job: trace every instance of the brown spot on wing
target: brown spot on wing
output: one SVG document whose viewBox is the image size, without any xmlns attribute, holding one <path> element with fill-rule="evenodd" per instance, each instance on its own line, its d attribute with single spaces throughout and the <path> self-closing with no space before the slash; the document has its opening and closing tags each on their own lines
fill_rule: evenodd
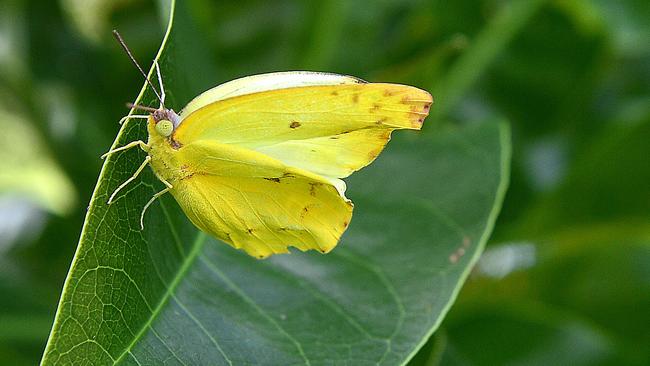
<svg viewBox="0 0 650 366">
<path fill-rule="evenodd" d="M 264 178 L 265 180 L 272 181 L 278 183 L 280 183 L 280 178 L 275 177 L 272 177 L 268 178 Z"/>
<path fill-rule="evenodd" d="M 190 173 L 179 178 L 181 179 L 178 180 L 186 180 L 191 178 L 198 173 L 194 172 L 191 172 L 193 173 Z M 201 175 L 203 174 L 199 174 L 197 175 Z"/>
<path fill-rule="evenodd" d="M 374 103 L 372 108 L 370 108 L 369 112 L 372 113 L 373 113 L 381 109 L 381 105 L 378 103 Z"/>
<path fill-rule="evenodd" d="M 359 102 L 359 94 L 353 94 L 352 98 L 352 102 L 356 104 L 357 103 Z"/>
<path fill-rule="evenodd" d="M 315 186 L 316 187 L 321 185 L 321 183 L 314 182 L 310 182 L 309 184 L 310 186 L 309 191 L 311 196 L 316 196 Z"/>
<path fill-rule="evenodd" d="M 332 96 L 337 96 L 339 95 L 338 91 L 335 90 L 330 93 Z"/>
<path fill-rule="evenodd" d="M 369 152 L 367 156 L 368 156 L 368 159 L 372 161 L 372 160 L 376 159 L 379 154 L 381 153 L 382 149 L 377 149 L 379 150 L 371 151 Z"/>
<path fill-rule="evenodd" d="M 401 98 L 401 103 L 404 104 L 431 104 L 432 102 L 432 98 L 429 94 L 427 99 L 423 99 L 413 98 L 411 97 L 413 96 L 405 95 Z"/>
<path fill-rule="evenodd" d="M 301 126 L 300 122 L 296 121 L 292 121 L 289 126 L 289 127 L 293 129 L 297 128 Z"/>
</svg>

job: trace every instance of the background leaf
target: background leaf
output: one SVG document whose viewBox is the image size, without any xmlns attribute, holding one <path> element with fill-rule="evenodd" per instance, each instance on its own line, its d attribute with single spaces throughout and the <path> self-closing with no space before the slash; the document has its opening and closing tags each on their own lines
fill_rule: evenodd
<svg viewBox="0 0 650 366">
<path fill-rule="evenodd" d="M 138 231 L 138 216 L 143 205 L 160 186 L 150 172 L 132 186 L 110 207 L 104 203 L 113 189 L 132 174 L 144 155 L 136 150 L 112 156 L 104 167 L 86 219 L 81 240 L 66 283 L 43 364 L 65 364 L 84 361 L 99 363 L 156 364 L 163 362 L 194 364 L 321 364 L 336 362 L 360 364 L 398 364 L 407 361 L 441 321 L 488 237 L 505 192 L 509 160 L 509 135 L 503 123 L 488 122 L 478 125 L 397 136 L 379 161 L 350 179 L 349 195 L 357 204 L 354 220 L 340 245 L 332 254 L 294 253 L 260 262 L 196 231 L 169 196 L 162 200 L 147 215 L 144 232 Z M 161 51 L 160 59 L 170 103 L 178 108 L 203 89 L 211 66 L 196 43 L 187 9 L 179 3 L 169 36 Z M 129 121 L 118 135 L 118 145 L 146 136 L 141 122 Z M 155 106 L 151 93 L 145 93 L 142 101 Z"/>
</svg>

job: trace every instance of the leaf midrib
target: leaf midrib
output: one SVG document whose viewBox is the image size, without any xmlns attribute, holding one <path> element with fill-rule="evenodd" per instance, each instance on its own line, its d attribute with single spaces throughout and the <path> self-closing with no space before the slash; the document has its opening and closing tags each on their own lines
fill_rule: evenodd
<svg viewBox="0 0 650 366">
<path fill-rule="evenodd" d="M 188 255 L 184 260 L 178 271 L 167 288 L 167 290 L 147 320 L 143 325 L 132 341 L 114 362 L 114 365 L 120 363 L 133 348 L 151 326 L 153 322 L 161 312 L 163 308 L 173 296 L 178 285 L 181 281 L 194 262 L 204 245 L 206 240 L 206 235 L 202 232 L 198 231 L 197 235 L 192 245 L 191 250 Z"/>
</svg>

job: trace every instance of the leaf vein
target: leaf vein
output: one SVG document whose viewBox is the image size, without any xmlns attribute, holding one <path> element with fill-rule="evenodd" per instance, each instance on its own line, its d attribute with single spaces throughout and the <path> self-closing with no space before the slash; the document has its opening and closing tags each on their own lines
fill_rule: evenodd
<svg viewBox="0 0 650 366">
<path fill-rule="evenodd" d="M 203 255 L 199 255 L 201 261 L 215 274 L 220 278 L 238 295 L 248 304 L 272 324 L 275 326 L 278 331 L 294 344 L 300 355 L 304 360 L 306 365 L 312 365 L 304 352 L 300 343 L 273 319 L 267 311 L 261 307 L 251 298 L 238 286 L 233 282 L 206 257 Z"/>
</svg>

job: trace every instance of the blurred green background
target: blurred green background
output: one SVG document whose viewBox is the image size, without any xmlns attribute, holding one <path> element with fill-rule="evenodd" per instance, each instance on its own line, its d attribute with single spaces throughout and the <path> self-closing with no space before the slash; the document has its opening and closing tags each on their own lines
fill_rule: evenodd
<svg viewBox="0 0 650 366">
<path fill-rule="evenodd" d="M 415 365 L 650 365 L 650 3 L 646 0 L 530 0 L 438 1 L 434 0 L 318 1 L 254 1 L 222 2 L 191 0 L 197 47 L 209 48 L 217 74 L 205 82 L 210 86 L 240 76 L 271 71 L 303 69 L 328 71 L 354 75 L 372 81 L 399 81 L 431 90 L 436 102 L 424 128 L 436 129 L 448 124 L 468 124 L 494 116 L 505 117 L 512 123 L 514 148 L 511 184 L 503 210 L 487 249 L 441 327 L 411 363 Z M 109 33 L 118 27 L 141 63 L 148 66 L 162 38 L 163 26 L 156 3 L 142 0 L 0 1 L 0 365 L 32 365 L 40 359 L 55 312 L 60 291 L 80 233 L 86 208 L 102 162 L 98 157 L 108 149 L 118 129 L 117 120 L 127 112 L 124 102 L 134 99 L 143 81 Z"/>
</svg>

